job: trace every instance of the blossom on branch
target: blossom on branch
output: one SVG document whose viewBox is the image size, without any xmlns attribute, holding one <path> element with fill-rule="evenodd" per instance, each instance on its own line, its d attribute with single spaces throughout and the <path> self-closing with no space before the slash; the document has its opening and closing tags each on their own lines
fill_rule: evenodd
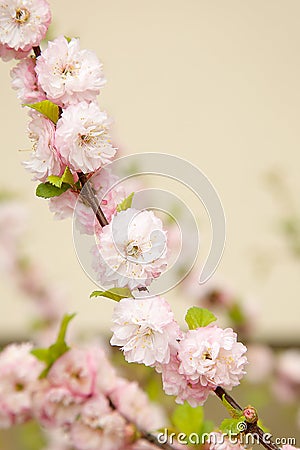
<svg viewBox="0 0 300 450">
<path fill-rule="evenodd" d="M 45 99 L 46 97 L 45 93 L 43 92 L 38 83 L 37 78 L 35 71 L 35 60 L 29 57 L 24 59 L 17 64 L 11 71 L 12 83 L 12 88 L 17 91 L 17 96 L 22 103 L 32 103 L 41 101 Z"/>
<path fill-rule="evenodd" d="M 33 111 L 30 112 L 32 119 L 28 126 L 29 134 L 30 139 L 33 141 L 33 150 L 28 161 L 23 162 L 24 167 L 34 175 L 33 180 L 46 181 L 48 176 L 53 175 L 61 176 L 65 167 L 62 162 L 60 155 L 55 145 L 54 139 L 55 133 L 55 127 L 53 122 L 38 112 Z"/>
<path fill-rule="evenodd" d="M 243 354 L 248 350 L 243 344 L 237 341 L 237 336 L 231 328 L 222 329 L 213 324 L 193 330 L 189 330 L 179 345 L 178 358 L 180 360 L 179 373 L 188 376 L 192 383 L 198 383 L 202 386 L 213 389 L 220 385 L 227 390 L 238 385 L 245 372 L 244 368 L 247 362 L 247 358 Z"/>
<path fill-rule="evenodd" d="M 79 39 L 74 38 L 69 41 L 63 36 L 61 36 L 49 42 L 47 47 L 37 59 L 36 70 L 39 82 L 42 88 L 46 93 L 48 99 L 61 106 L 66 106 L 83 101 L 93 101 L 99 93 L 101 88 L 106 82 L 102 70 L 102 65 L 94 52 L 80 49 Z"/>
<path fill-rule="evenodd" d="M 113 315 L 113 320 L 114 324 L 112 328 L 113 334 L 111 341 L 112 345 L 121 346 L 126 360 L 130 362 L 142 363 L 148 366 L 153 366 L 157 363 L 166 364 L 170 361 L 171 348 L 171 344 L 176 345 L 176 340 L 181 334 L 179 327 L 167 302 L 161 297 L 134 299 L 130 298 L 122 299 L 115 307 Z"/>
<path fill-rule="evenodd" d="M 39 45 L 41 41 L 45 36 L 51 20 L 51 14 L 48 2 L 44 0 L 0 0 L 0 40 L 1 50 L 0 54 L 6 59 L 13 57 L 19 58 L 23 56 L 25 57 L 32 48 Z"/>
<path fill-rule="evenodd" d="M 74 171 L 80 171 L 84 173 L 94 172 L 104 164 L 108 163 L 114 157 L 116 150 L 112 145 L 109 133 L 109 129 L 111 122 L 106 113 L 101 111 L 96 103 L 90 103 L 82 102 L 78 104 L 70 106 L 64 110 L 62 115 L 57 124 L 56 137 L 55 142 L 65 163 Z"/>
<path fill-rule="evenodd" d="M 167 255 L 167 238 L 166 233 L 163 229 L 162 221 L 151 211 L 140 211 L 130 208 L 116 214 L 108 225 L 104 227 L 102 232 L 98 237 L 98 244 L 94 253 L 94 269 L 100 282 L 106 285 L 110 284 L 119 287 L 127 286 L 132 290 L 143 286 L 147 286 L 151 284 L 152 280 L 160 276 L 167 266 L 166 253 Z"/>
</svg>

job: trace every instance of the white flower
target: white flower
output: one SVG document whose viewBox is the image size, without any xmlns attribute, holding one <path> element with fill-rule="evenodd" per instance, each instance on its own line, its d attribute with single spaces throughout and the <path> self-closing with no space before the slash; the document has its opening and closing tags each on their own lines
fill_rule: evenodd
<svg viewBox="0 0 300 450">
<path fill-rule="evenodd" d="M 116 150 L 112 145 L 109 133 L 109 129 L 111 122 L 106 113 L 101 111 L 96 103 L 90 103 L 82 102 L 78 104 L 70 106 L 64 111 L 60 120 L 58 121 L 55 142 L 65 162 L 72 170 L 87 173 L 95 171 L 108 162 L 114 157 Z"/>
<path fill-rule="evenodd" d="M 26 52 L 30 50 L 34 46 L 38 46 L 40 42 L 45 36 L 51 19 L 51 15 L 49 5 L 47 1 L 43 0 L 0 0 L 0 43 L 9 49 Z"/>
<path fill-rule="evenodd" d="M 150 284 L 153 279 L 161 275 L 166 266 L 166 257 L 167 249 L 166 242 L 167 238 L 161 220 L 155 216 L 152 211 L 140 211 L 130 208 L 116 214 L 108 225 L 104 227 L 102 232 L 99 236 L 98 251 L 95 252 L 94 259 L 94 268 L 98 276 L 100 283 L 104 285 L 113 285 L 119 287 L 128 286 L 131 290 Z"/>
<path fill-rule="evenodd" d="M 80 46 L 79 39 L 72 38 L 69 43 L 63 35 L 53 41 L 48 43 L 48 46 L 37 59 L 36 71 L 38 76 L 39 81 L 43 89 L 47 94 L 47 98 L 61 106 L 65 106 L 82 101 L 92 101 L 99 93 L 101 88 L 105 83 L 105 79 L 102 72 L 102 65 L 94 52 L 87 50 L 80 50 Z"/>
<path fill-rule="evenodd" d="M 60 176 L 63 172 L 63 168 L 60 156 L 55 146 L 54 141 L 55 127 L 52 121 L 40 114 L 32 111 L 32 119 L 28 126 L 29 130 L 29 136 L 33 142 L 33 151 L 29 160 L 24 162 L 23 163 L 24 167 L 34 175 L 34 180 L 46 181 L 47 177 L 50 175 L 55 175 Z"/>
<path fill-rule="evenodd" d="M 170 348 L 180 334 L 178 324 L 175 322 L 173 314 L 167 302 L 161 297 L 148 298 L 134 299 L 130 298 L 122 299 L 115 307 L 113 315 L 113 320 L 114 324 L 112 328 L 113 334 L 111 341 L 112 345 L 122 346 L 122 350 L 127 361 L 141 363 L 151 367 L 157 363 L 166 364 L 169 362 L 171 353 Z"/>
</svg>

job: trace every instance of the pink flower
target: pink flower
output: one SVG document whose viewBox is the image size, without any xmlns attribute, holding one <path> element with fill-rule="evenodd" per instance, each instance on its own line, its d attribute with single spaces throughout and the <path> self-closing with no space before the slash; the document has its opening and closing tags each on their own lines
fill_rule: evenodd
<svg viewBox="0 0 300 450">
<path fill-rule="evenodd" d="M 46 181 L 48 176 L 53 175 L 61 176 L 63 172 L 64 168 L 61 161 L 60 156 L 55 146 L 54 141 L 55 126 L 52 121 L 40 114 L 35 112 L 31 112 L 32 119 L 29 125 L 29 136 L 33 142 L 33 151 L 29 160 L 24 162 L 23 163 L 24 167 L 34 175 L 34 180 Z"/>
<path fill-rule="evenodd" d="M 48 428 L 65 427 L 70 426 L 77 418 L 80 412 L 85 399 L 81 396 L 75 395 L 67 388 L 62 386 L 54 386 L 50 384 L 47 379 L 40 381 L 36 384 L 33 394 L 33 407 L 34 417 L 44 426 Z"/>
<path fill-rule="evenodd" d="M 64 387 L 70 391 L 74 395 L 85 397 L 89 397 L 95 393 L 97 374 L 103 355 L 98 349 L 93 347 L 89 349 L 81 349 L 73 348 L 60 357 L 53 365 L 50 370 L 47 377 L 51 386 Z"/>
<path fill-rule="evenodd" d="M 150 285 L 153 279 L 159 277 L 166 267 L 166 257 L 167 249 L 166 242 L 167 238 L 161 220 L 155 216 L 152 211 L 140 211 L 130 208 L 115 215 L 109 225 L 103 228 L 102 232 L 99 236 L 99 242 L 94 255 L 94 269 L 101 284 L 105 286 L 112 286 L 122 287 L 127 286 L 132 290 L 146 285 Z"/>
<path fill-rule="evenodd" d="M 208 437 L 209 450 L 244 450 L 245 448 L 242 444 L 241 442 L 233 443 L 229 438 L 225 437 L 223 433 L 217 432 L 211 432 Z"/>
<path fill-rule="evenodd" d="M 11 70 L 12 84 L 12 88 L 18 91 L 17 95 L 18 99 L 20 99 L 22 103 L 32 103 L 41 101 L 46 98 L 45 93 L 43 92 L 38 84 L 36 75 L 35 70 L 35 60 L 32 58 L 26 58 L 21 61 Z"/>
<path fill-rule="evenodd" d="M 50 211 L 54 213 L 55 219 L 61 220 L 67 218 L 72 217 L 79 194 L 69 189 L 58 197 L 54 197 L 49 200 L 49 207 Z"/>
<path fill-rule="evenodd" d="M 179 372 L 180 362 L 176 355 L 172 355 L 169 363 L 157 367 L 157 371 L 162 373 L 163 388 L 166 394 L 169 395 L 176 396 L 176 403 L 183 404 L 185 400 L 193 407 L 199 406 L 204 404 L 211 390 L 211 388 L 207 386 L 203 386 L 198 382 L 193 380 L 186 375 L 184 375 Z"/>
<path fill-rule="evenodd" d="M 25 422 L 31 418 L 32 414 L 32 394 L 33 386 L 42 369 L 42 364 L 40 364 L 34 356 L 30 354 L 32 347 L 30 344 L 12 344 L 5 348 L 0 354 L 0 404 L 1 408 L 0 419 L 0 428 L 6 427 Z"/>
<path fill-rule="evenodd" d="M 0 43 L 13 50 L 27 52 L 31 50 L 33 46 L 38 46 L 43 38 L 44 38 L 51 20 L 51 15 L 48 2 L 44 0 L 0 0 Z"/>
<path fill-rule="evenodd" d="M 101 397 L 94 398 L 85 403 L 81 411 L 80 419 L 72 425 L 70 435 L 73 446 L 79 450 L 124 450 L 125 431 L 126 421 L 116 412 L 112 412 L 105 397 L 99 396 Z"/>
<path fill-rule="evenodd" d="M 114 307 L 113 320 L 114 324 L 112 328 L 113 334 L 111 341 L 112 345 L 122 346 L 122 350 L 128 362 L 133 362 L 142 363 L 148 366 L 153 366 L 157 363 L 165 364 L 169 362 L 170 358 L 170 346 L 176 342 L 176 338 L 180 335 L 180 331 L 169 305 L 162 297 L 153 297 L 151 298 L 134 299 L 130 298 L 123 299 Z"/>
<path fill-rule="evenodd" d="M 57 124 L 56 138 L 55 142 L 66 164 L 74 171 L 81 171 L 85 173 L 94 172 L 113 158 L 117 150 L 112 146 L 109 134 L 109 129 L 111 122 L 108 118 L 106 113 L 101 111 L 96 103 L 90 103 L 82 102 L 76 105 L 69 106 L 63 113 Z"/>
<path fill-rule="evenodd" d="M 166 424 L 166 420 L 155 405 L 151 404 L 145 392 L 141 390 L 136 382 L 129 382 L 124 379 L 119 379 L 114 390 L 109 394 L 113 404 L 120 413 L 139 428 L 140 428 L 149 432 L 160 428 Z"/>
<path fill-rule="evenodd" d="M 22 59 L 27 57 L 30 52 L 30 50 L 25 52 L 21 50 L 17 51 L 13 49 L 12 49 L 6 45 L 4 45 L 0 43 L 0 58 L 2 58 L 2 60 L 6 62 L 11 60 L 12 59 Z"/>
<path fill-rule="evenodd" d="M 232 329 L 228 328 L 224 330 L 213 324 L 208 326 L 188 331 L 179 345 L 178 358 L 180 361 L 179 374 L 187 375 L 193 383 L 199 383 L 205 387 L 207 386 L 213 389 L 218 386 L 228 389 L 238 385 L 240 380 L 245 373 L 244 368 L 247 360 L 244 354 L 247 349 L 243 344 L 237 342 L 237 336 Z"/>
<path fill-rule="evenodd" d="M 105 83 L 105 79 L 102 72 L 102 66 L 94 52 L 86 50 L 80 50 L 80 46 L 79 39 L 72 38 L 69 43 L 63 35 L 53 41 L 48 43 L 48 46 L 37 59 L 37 63 L 36 70 L 40 84 L 47 95 L 48 99 L 61 106 L 65 106 L 83 101 L 93 101 L 100 91 L 100 89 Z"/>
</svg>

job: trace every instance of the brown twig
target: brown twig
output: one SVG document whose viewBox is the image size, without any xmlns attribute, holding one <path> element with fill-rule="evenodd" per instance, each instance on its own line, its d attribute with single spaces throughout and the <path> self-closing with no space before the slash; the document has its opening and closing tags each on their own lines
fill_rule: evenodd
<svg viewBox="0 0 300 450">
<path fill-rule="evenodd" d="M 257 422 L 253 423 L 249 423 L 245 420 L 247 427 L 244 432 L 257 436 L 259 443 L 267 449 L 270 450 L 281 450 L 279 446 L 278 446 L 270 439 L 270 435 L 265 433 L 258 425 Z M 242 412 L 243 408 L 221 387 L 219 386 L 215 389 L 215 393 L 222 402 L 224 398 L 234 409 Z"/>
<path fill-rule="evenodd" d="M 40 46 L 35 46 L 34 48 L 33 46 L 33 51 L 35 55 L 36 58 L 40 56 L 41 54 L 41 50 Z"/>
<path fill-rule="evenodd" d="M 98 221 L 101 226 L 102 227 L 106 226 L 109 223 L 99 204 L 94 191 L 90 183 L 88 183 L 88 180 L 86 175 L 82 173 L 78 173 L 78 176 L 82 186 L 82 189 L 81 194 L 90 206 L 92 209 Z"/>
</svg>

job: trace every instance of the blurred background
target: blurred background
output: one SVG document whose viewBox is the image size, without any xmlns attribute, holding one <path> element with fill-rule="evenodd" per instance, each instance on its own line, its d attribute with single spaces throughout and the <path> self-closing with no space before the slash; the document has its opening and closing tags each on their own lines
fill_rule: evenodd
<svg viewBox="0 0 300 450">
<path fill-rule="evenodd" d="M 115 0 L 111 2 L 91 0 L 82 2 L 52 0 L 53 22 L 49 38 L 62 34 L 81 37 L 82 47 L 94 50 L 103 62 L 107 83 L 100 96 L 100 104 L 114 119 L 114 140 L 123 155 L 148 151 L 170 153 L 186 159 L 199 167 L 211 181 L 220 195 L 227 219 L 227 238 L 225 252 L 212 284 L 221 280 L 234 298 L 243 299 L 243 314 L 255 325 L 251 340 L 278 350 L 299 347 L 300 339 L 299 317 L 300 217 L 299 197 L 300 189 L 299 167 L 300 67 L 299 49 L 300 41 L 300 3 L 296 0 L 251 0 L 214 0 L 162 1 Z M 66 290 L 60 301 L 61 310 L 78 312 L 75 327 L 80 334 L 88 328 L 90 333 L 109 334 L 112 304 L 108 301 L 88 299 L 90 292 L 96 288 L 79 265 L 73 246 L 71 221 L 55 221 L 45 201 L 34 197 L 35 185 L 21 165 L 32 145 L 26 135 L 27 118 L 10 86 L 9 70 L 14 63 L 1 63 L 0 67 L 1 87 L 1 103 L 0 120 L 2 132 L 0 189 L 13 192 L 25 208 L 28 215 L 23 247 L 27 256 L 41 265 L 49 285 L 61 283 Z M 3 275 L 1 281 L 0 339 L 2 343 L 29 337 L 32 310 L 25 291 L 15 284 L 9 276 Z M 187 305 L 206 297 L 208 291 L 190 292 L 191 282 L 167 294 L 179 320 L 183 317 Z M 209 243 L 209 224 L 203 208 L 193 195 L 188 195 L 189 206 L 198 218 L 202 244 L 200 259 L 204 259 Z M 275 414 L 272 402 L 267 397 L 264 406 L 284 432 L 296 434 L 295 405 L 283 411 L 283 415 Z M 297 396 L 300 385 L 300 362 L 294 371 L 298 377 Z M 250 387 L 240 397 L 251 402 Z M 172 184 L 172 189 L 181 195 L 181 187 Z M 248 329 L 242 331 L 248 340 Z"/>
</svg>

